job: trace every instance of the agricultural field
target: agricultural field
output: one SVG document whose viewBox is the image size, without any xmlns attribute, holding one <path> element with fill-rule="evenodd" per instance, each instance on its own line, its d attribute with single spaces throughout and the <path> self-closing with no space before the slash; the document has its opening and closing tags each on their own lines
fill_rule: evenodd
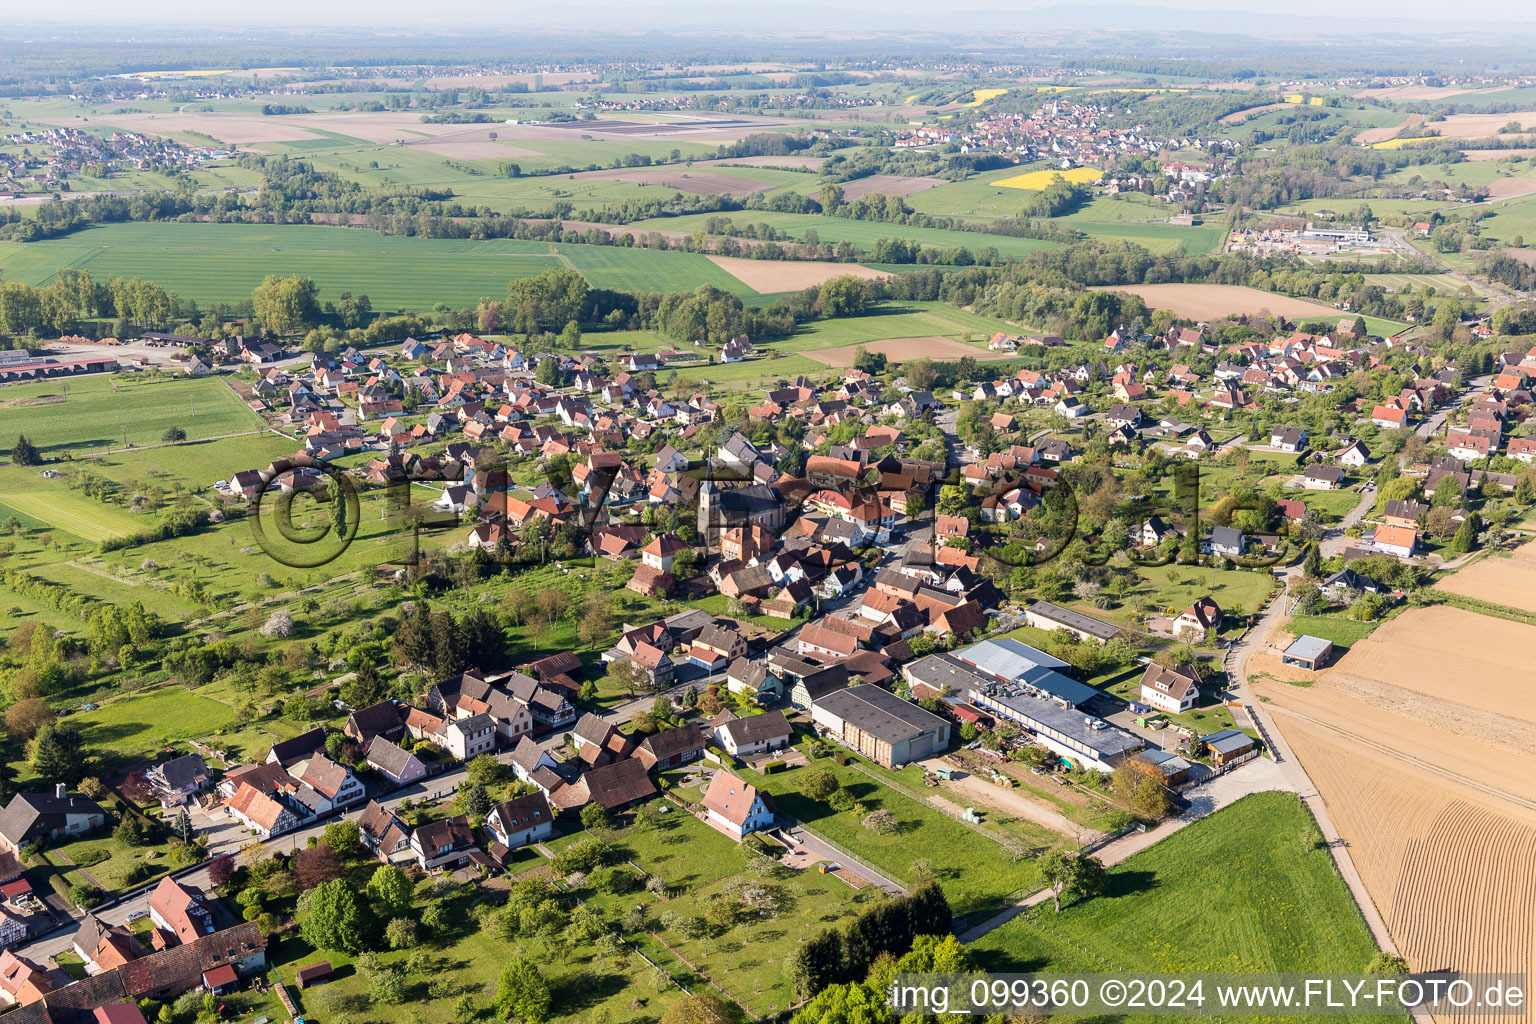
<svg viewBox="0 0 1536 1024">
<path fill-rule="evenodd" d="M 1536 614 L 1536 542 L 1530 542 L 1510 553 L 1494 552 L 1446 576 L 1436 583 L 1437 589 L 1496 604 L 1521 609 Z"/>
<path fill-rule="evenodd" d="M 1529 869 L 1536 861 L 1536 746 L 1531 739 L 1531 693 L 1520 653 L 1536 636 L 1536 626 L 1442 606 L 1410 609 L 1383 624 L 1322 673 L 1303 673 L 1281 666 L 1273 648 L 1250 660 L 1251 684 L 1320 791 L 1388 928 L 1415 969 L 1452 958 L 1466 970 L 1494 969 L 1496 963 L 1527 971 L 1536 960 L 1526 894 L 1536 880 Z M 1511 868 L 1485 869 L 1490 857 Z M 1520 600 L 1518 580 L 1508 599 Z M 1290 685 L 1299 674 L 1311 685 Z"/>
<path fill-rule="evenodd" d="M 860 265 L 828 262 L 760 260 L 736 257 L 708 256 L 710 261 L 753 291 L 764 294 L 795 291 L 818 286 L 828 280 L 843 276 L 852 276 L 864 279 L 876 279 L 888 276 L 887 273 Z"/>
<path fill-rule="evenodd" d="M 690 232 L 704 226 L 711 217 L 723 216 L 740 225 L 768 224 L 796 238 L 802 238 L 806 230 L 814 230 L 823 242 L 849 241 L 869 250 L 877 240 L 898 237 L 936 248 L 964 247 L 974 251 L 991 246 L 1004 256 L 1019 256 L 1044 248 L 1055 248 L 1058 243 L 1035 239 L 928 228 L 920 228 L 829 216 L 753 211 L 742 211 L 729 214 L 704 215 L 700 214 L 640 221 L 628 226 L 638 232 L 651 229 Z"/>
<path fill-rule="evenodd" d="M 1107 893 L 1088 901 L 1067 905 L 1058 916 L 1047 902 L 974 941 L 969 947 L 982 969 L 995 972 L 1182 971 L 1251 972 L 1286 970 L 1361 971 L 1377 951 L 1369 930 L 1337 872 L 1312 815 L 1292 793 L 1266 792 L 1251 795 L 1185 828 L 1109 870 Z M 1126 1016 L 1119 1019 L 1139 1022 L 1166 1019 L 1152 1016 Z"/>
<path fill-rule="evenodd" d="M 1159 284 L 1153 285 L 1111 286 L 1097 289 L 1128 292 L 1140 296 L 1152 309 L 1168 309 L 1177 316 L 1198 320 L 1216 320 L 1228 316 L 1266 311 L 1296 319 L 1326 319 L 1332 321 L 1350 317 L 1347 313 L 1321 303 L 1233 285 L 1185 284 Z M 1385 326 L 1391 328 L 1384 333 L 1395 333 L 1405 325 L 1367 317 L 1367 327 L 1380 334 Z"/>
<path fill-rule="evenodd" d="M 6 450 L 17 434 L 25 433 L 45 457 L 80 456 L 91 450 L 125 446 L 124 441 L 136 447 L 159 444 L 166 428 L 181 427 L 192 440 L 265 430 L 265 425 L 220 379 L 137 379 L 111 375 L 92 375 L 76 378 L 12 385 L 0 390 L 0 439 L 7 439 Z"/>
<path fill-rule="evenodd" d="M 1080 167 L 1064 171 L 1057 169 L 1043 169 L 991 181 L 991 185 L 998 187 L 1037 191 L 1043 190 L 1050 186 L 1058 176 L 1073 184 L 1090 184 L 1098 181 L 1103 173 L 1094 168 Z"/>
<path fill-rule="evenodd" d="M 686 292 L 707 284 L 746 298 L 755 297 L 758 293 L 731 273 L 719 267 L 706 256 L 698 253 L 662 252 L 616 246 L 560 245 L 553 247 L 559 258 L 581 273 L 593 287 L 645 292 Z"/>
<path fill-rule="evenodd" d="M 0 495 L 0 512 L 19 515 L 93 543 L 114 537 L 127 536 L 148 525 L 147 521 L 133 517 L 112 507 L 68 489 L 57 481 L 17 479 L 24 470 L 8 470 L 0 478 L 6 484 Z"/>
<path fill-rule="evenodd" d="M 924 358 L 942 360 L 951 360 L 969 356 L 979 360 L 1007 358 L 1003 353 L 980 351 L 974 346 L 942 337 L 931 336 L 906 338 L 887 338 L 863 344 L 810 351 L 810 358 L 834 368 L 852 367 L 861 348 L 873 353 L 884 355 L 893 363 Z"/>
</svg>

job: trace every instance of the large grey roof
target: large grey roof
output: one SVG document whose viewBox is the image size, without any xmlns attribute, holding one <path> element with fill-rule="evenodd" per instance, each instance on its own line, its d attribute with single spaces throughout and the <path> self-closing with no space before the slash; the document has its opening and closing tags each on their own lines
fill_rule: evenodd
<svg viewBox="0 0 1536 1024">
<path fill-rule="evenodd" d="M 832 714 L 880 740 L 897 744 L 913 736 L 946 725 L 944 720 L 880 687 L 871 683 L 833 691 L 815 701 L 815 707 Z"/>
</svg>

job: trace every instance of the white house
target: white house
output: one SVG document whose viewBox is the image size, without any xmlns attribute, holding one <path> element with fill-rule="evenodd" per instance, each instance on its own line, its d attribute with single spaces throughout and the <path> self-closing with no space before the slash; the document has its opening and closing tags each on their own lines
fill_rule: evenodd
<svg viewBox="0 0 1536 1024">
<path fill-rule="evenodd" d="M 488 812 L 485 823 L 487 829 L 507 850 L 514 850 L 548 838 L 553 832 L 553 820 L 546 797 L 540 792 L 511 799 L 497 804 Z"/>
<path fill-rule="evenodd" d="M 764 714 L 735 719 L 720 726 L 715 731 L 716 739 L 727 752 L 734 756 L 743 756 L 780 749 L 788 745 L 792 737 L 792 731 L 782 711 L 776 710 Z"/>
<path fill-rule="evenodd" d="M 1200 696 L 1198 680 L 1190 673 L 1152 663 L 1147 666 L 1140 683 L 1140 702 L 1154 708 L 1175 713 L 1186 711 L 1194 707 Z"/>
<path fill-rule="evenodd" d="M 708 822 L 739 841 L 748 833 L 773 826 L 776 811 L 771 798 L 739 778 L 722 770 L 714 775 L 702 802 Z"/>
<path fill-rule="evenodd" d="M 456 758 L 466 761 L 480 754 L 494 752 L 497 743 L 495 723 L 489 715 L 482 713 L 460 719 L 445 721 L 435 734 L 435 741 Z"/>
</svg>

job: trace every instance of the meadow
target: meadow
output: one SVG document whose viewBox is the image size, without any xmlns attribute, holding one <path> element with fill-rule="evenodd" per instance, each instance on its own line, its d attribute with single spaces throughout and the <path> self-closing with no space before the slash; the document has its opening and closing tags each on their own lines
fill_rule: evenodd
<svg viewBox="0 0 1536 1024">
<path fill-rule="evenodd" d="M 822 242 L 848 241 L 869 250 L 877 240 L 899 237 L 937 248 L 963 247 L 976 251 L 990 246 L 1005 256 L 1021 256 L 1040 249 L 1057 247 L 1058 243 L 1035 239 L 928 228 L 922 228 L 809 214 L 795 214 L 758 211 L 742 211 L 724 215 L 697 214 L 641 221 L 629 226 L 637 230 L 695 231 L 713 216 L 724 216 L 739 225 L 768 224 L 795 238 L 803 238 L 807 230 L 813 230 Z"/>
<path fill-rule="evenodd" d="M 128 378 L 112 375 L 93 375 L 0 387 L 0 436 L 6 456 L 16 435 L 24 433 L 46 457 L 79 456 L 92 449 L 156 444 L 168 427 L 180 427 L 190 440 L 263 430 L 265 425 L 222 380 L 211 378 Z"/>
<path fill-rule="evenodd" d="M 1363 971 L 1376 951 L 1375 941 L 1336 868 L 1312 815 L 1292 793 L 1264 792 L 1247 797 L 1187 827 L 1109 870 L 1107 892 L 1088 901 L 1068 903 L 1058 915 L 1047 901 L 968 945 L 982 969 L 995 972 L 1148 972 Z M 1152 1016 L 1124 1016 L 1115 1019 L 1139 1022 L 1166 1019 Z"/>
<path fill-rule="evenodd" d="M 88 747 L 96 751 L 109 751 L 124 757 L 150 756 L 174 741 L 210 735 L 234 723 L 237 718 L 232 707 L 174 684 L 168 684 L 152 691 L 141 691 L 101 704 L 96 710 L 79 712 L 70 719 L 79 726 Z"/>
</svg>

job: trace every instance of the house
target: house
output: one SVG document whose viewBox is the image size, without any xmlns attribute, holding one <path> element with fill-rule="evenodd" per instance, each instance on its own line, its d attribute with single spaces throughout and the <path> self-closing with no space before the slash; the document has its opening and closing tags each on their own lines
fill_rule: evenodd
<svg viewBox="0 0 1536 1024">
<path fill-rule="evenodd" d="M 1303 478 L 1303 488 L 1314 490 L 1333 490 L 1339 488 L 1346 476 L 1343 468 L 1335 466 L 1314 465 L 1307 468 Z"/>
<path fill-rule="evenodd" d="M 776 810 L 771 797 L 730 773 L 722 770 L 714 774 L 702 800 L 706 821 L 739 841 L 751 832 L 771 827 L 776 819 Z"/>
<path fill-rule="evenodd" d="M 1382 525 L 1362 535 L 1362 546 L 1369 550 L 1405 559 L 1410 558 L 1414 555 L 1417 545 L 1417 530 L 1402 526 Z"/>
<path fill-rule="evenodd" d="M 187 887 L 169 877 L 162 879 L 151 894 L 148 902 L 149 916 L 156 926 L 175 936 L 179 944 L 186 945 L 205 935 L 212 934 L 216 931 L 213 914 L 202 893 Z"/>
<path fill-rule="evenodd" d="M 1223 558 L 1234 559 L 1242 557 L 1246 549 L 1246 540 L 1242 531 L 1232 527 L 1217 526 L 1212 528 L 1208 537 L 1202 544 L 1202 552 Z"/>
<path fill-rule="evenodd" d="M 1408 414 L 1406 410 L 1395 406 L 1385 405 L 1376 405 L 1371 414 L 1371 418 L 1374 425 L 1383 429 L 1400 429 L 1406 426 L 1408 422 Z"/>
<path fill-rule="evenodd" d="M 1320 589 L 1330 597 L 1336 600 L 1346 600 L 1357 594 L 1365 593 L 1376 594 L 1384 593 L 1389 589 L 1376 580 L 1358 573 L 1351 569 L 1346 568 L 1326 578 L 1320 585 Z"/>
<path fill-rule="evenodd" d="M 1335 454 L 1335 458 L 1341 465 L 1352 468 L 1358 468 L 1370 463 L 1370 454 L 1363 442 L 1355 440 Z"/>
<path fill-rule="evenodd" d="M 660 771 L 674 769 L 697 759 L 702 755 L 706 740 L 696 725 L 689 723 L 682 726 L 654 733 L 641 742 L 634 755 L 643 763 L 647 771 Z"/>
<path fill-rule="evenodd" d="M 640 551 L 643 564 L 663 573 L 670 573 L 676 560 L 677 555 L 689 546 L 674 534 L 663 533 L 658 535 Z"/>
<path fill-rule="evenodd" d="M 365 747 L 374 736 L 381 736 L 389 740 L 398 740 L 405 733 L 404 712 L 402 705 L 392 700 L 385 700 L 351 712 L 344 728 L 344 736 Z"/>
<path fill-rule="evenodd" d="M 1333 650 L 1332 641 L 1307 635 L 1299 635 L 1282 653 L 1283 664 L 1314 671 L 1326 665 L 1332 656 Z"/>
<path fill-rule="evenodd" d="M 446 721 L 438 729 L 433 740 L 458 760 L 465 761 L 481 754 L 494 752 L 497 744 L 497 734 L 495 721 L 488 714 L 480 713 L 464 718 Z"/>
<path fill-rule="evenodd" d="M 1110 429 L 1127 428 L 1134 430 L 1140 425 L 1142 416 L 1139 408 L 1135 406 L 1122 404 L 1116 404 L 1111 407 L 1105 415 L 1105 423 Z"/>
<path fill-rule="evenodd" d="M 1466 461 L 1470 461 L 1484 458 L 1497 451 L 1497 440 L 1486 434 L 1452 430 L 1447 432 L 1446 442 L 1449 453 L 1452 457 Z"/>
<path fill-rule="evenodd" d="M 0 851 L 18 853 L 22 846 L 44 840 L 73 839 L 102 827 L 105 821 L 105 812 L 96 802 L 82 795 L 70 794 L 63 784 L 57 784 L 52 794 L 29 793 L 17 794 L 0 812 Z"/>
<path fill-rule="evenodd" d="M 1166 751 L 1153 749 L 1141 751 L 1131 756 L 1126 762 L 1139 772 L 1152 778 L 1165 786 L 1170 788 L 1180 786 L 1189 781 L 1189 776 L 1193 766 L 1184 758 Z"/>
<path fill-rule="evenodd" d="M 1276 499 L 1275 506 L 1278 514 L 1288 522 L 1299 523 L 1304 520 L 1307 510 L 1305 504 L 1297 499 Z"/>
<path fill-rule="evenodd" d="M 1383 522 L 1389 525 L 1417 528 L 1419 519 L 1428 511 L 1428 506 L 1416 501 L 1393 499 L 1387 501 L 1381 518 Z"/>
<path fill-rule="evenodd" d="M 324 813 L 334 809 L 343 809 L 366 800 L 366 792 L 362 784 L 348 769 L 320 753 L 316 753 L 305 761 L 298 762 L 289 768 L 290 776 L 321 796 L 325 806 L 315 809 L 317 813 Z"/>
<path fill-rule="evenodd" d="M 1172 631 L 1176 637 L 1182 637 L 1190 633 L 1197 639 L 1204 636 L 1208 631 L 1221 629 L 1224 619 L 1222 611 L 1215 601 L 1208 595 L 1199 599 L 1175 618 L 1172 624 Z"/>
<path fill-rule="evenodd" d="M 498 803 L 488 812 L 485 823 L 487 829 L 499 843 L 509 850 L 515 850 L 550 837 L 553 833 L 553 818 L 546 796 L 542 793 L 534 793 Z"/>
<path fill-rule="evenodd" d="M 1244 762 L 1258 756 L 1259 752 L 1257 741 L 1246 734 L 1233 729 L 1227 729 L 1204 737 L 1201 741 L 1201 745 L 1218 764 L 1223 767 Z"/>
<path fill-rule="evenodd" d="M 298 815 L 283 802 L 249 784 L 243 782 L 225 806 L 229 814 L 261 838 L 267 839 L 298 827 L 303 823 Z"/>
<path fill-rule="evenodd" d="M 733 756 L 740 757 L 776 750 L 787 746 L 792 738 L 792 730 L 782 711 L 776 710 L 771 712 L 734 719 L 717 727 L 714 734 L 721 746 Z"/>
<path fill-rule="evenodd" d="M 1276 427 L 1271 433 L 1269 442 L 1270 446 L 1284 452 L 1292 453 L 1299 452 L 1305 449 L 1307 441 L 1307 432 L 1301 428 L 1282 428 Z"/>
<path fill-rule="evenodd" d="M 432 822 L 417 829 L 411 835 L 410 846 L 420 868 L 425 871 L 434 871 L 449 867 L 458 867 L 468 862 L 470 852 L 476 849 L 471 830 L 466 816 L 461 815 Z"/>
<path fill-rule="evenodd" d="M 182 806 L 209 786 L 210 777 L 202 755 L 195 753 L 189 753 L 154 766 L 146 772 L 145 778 L 165 809 Z"/>
<path fill-rule="evenodd" d="M 619 732 L 614 725 L 592 713 L 588 712 L 579 719 L 571 733 L 573 743 L 580 761 L 589 766 L 597 766 L 628 757 L 631 751 L 630 741 Z"/>
<path fill-rule="evenodd" d="M 950 723 L 878 686 L 866 684 L 831 691 L 811 705 L 812 720 L 820 732 L 889 769 L 941 753 L 950 743 Z"/>
<path fill-rule="evenodd" d="M 379 859 L 389 863 L 398 863 L 410 860 L 412 856 L 409 830 L 394 814 L 375 801 L 371 800 L 357 819 L 360 829 L 360 844 Z"/>
<path fill-rule="evenodd" d="M 611 812 L 620 810 L 656 795 L 657 790 L 648 773 L 645 764 L 637 758 L 630 757 L 587 771 L 579 781 L 579 787 L 586 799 L 580 802 L 594 802 Z"/>
<path fill-rule="evenodd" d="M 426 765 L 413 754 L 382 735 L 375 735 L 368 743 L 364 756 L 366 763 L 396 786 L 403 786 L 418 781 L 427 775 Z"/>
<path fill-rule="evenodd" d="M 84 963 L 90 975 L 107 972 L 144 956 L 144 949 L 125 926 L 109 924 L 87 912 L 71 940 L 70 948 Z"/>
<path fill-rule="evenodd" d="M 26 1006 L 38 1001 L 54 990 L 55 985 L 45 968 L 30 959 L 17 955 L 8 948 L 0 955 L 0 997 L 6 1004 Z"/>
<path fill-rule="evenodd" d="M 0 905 L 0 950 L 9 950 L 23 944 L 28 937 L 29 931 L 26 919 L 12 911 L 7 907 Z"/>
<path fill-rule="evenodd" d="M 1163 666 L 1154 662 L 1147 665 L 1139 684 L 1140 702 L 1163 711 L 1178 713 L 1194 708 L 1200 697 L 1199 682 L 1192 672 Z"/>
<path fill-rule="evenodd" d="M 272 745 L 266 759 L 266 763 L 277 763 L 286 767 L 298 761 L 306 760 L 313 754 L 324 750 L 326 746 L 326 733 L 324 727 L 318 727 L 290 739 Z"/>
</svg>

